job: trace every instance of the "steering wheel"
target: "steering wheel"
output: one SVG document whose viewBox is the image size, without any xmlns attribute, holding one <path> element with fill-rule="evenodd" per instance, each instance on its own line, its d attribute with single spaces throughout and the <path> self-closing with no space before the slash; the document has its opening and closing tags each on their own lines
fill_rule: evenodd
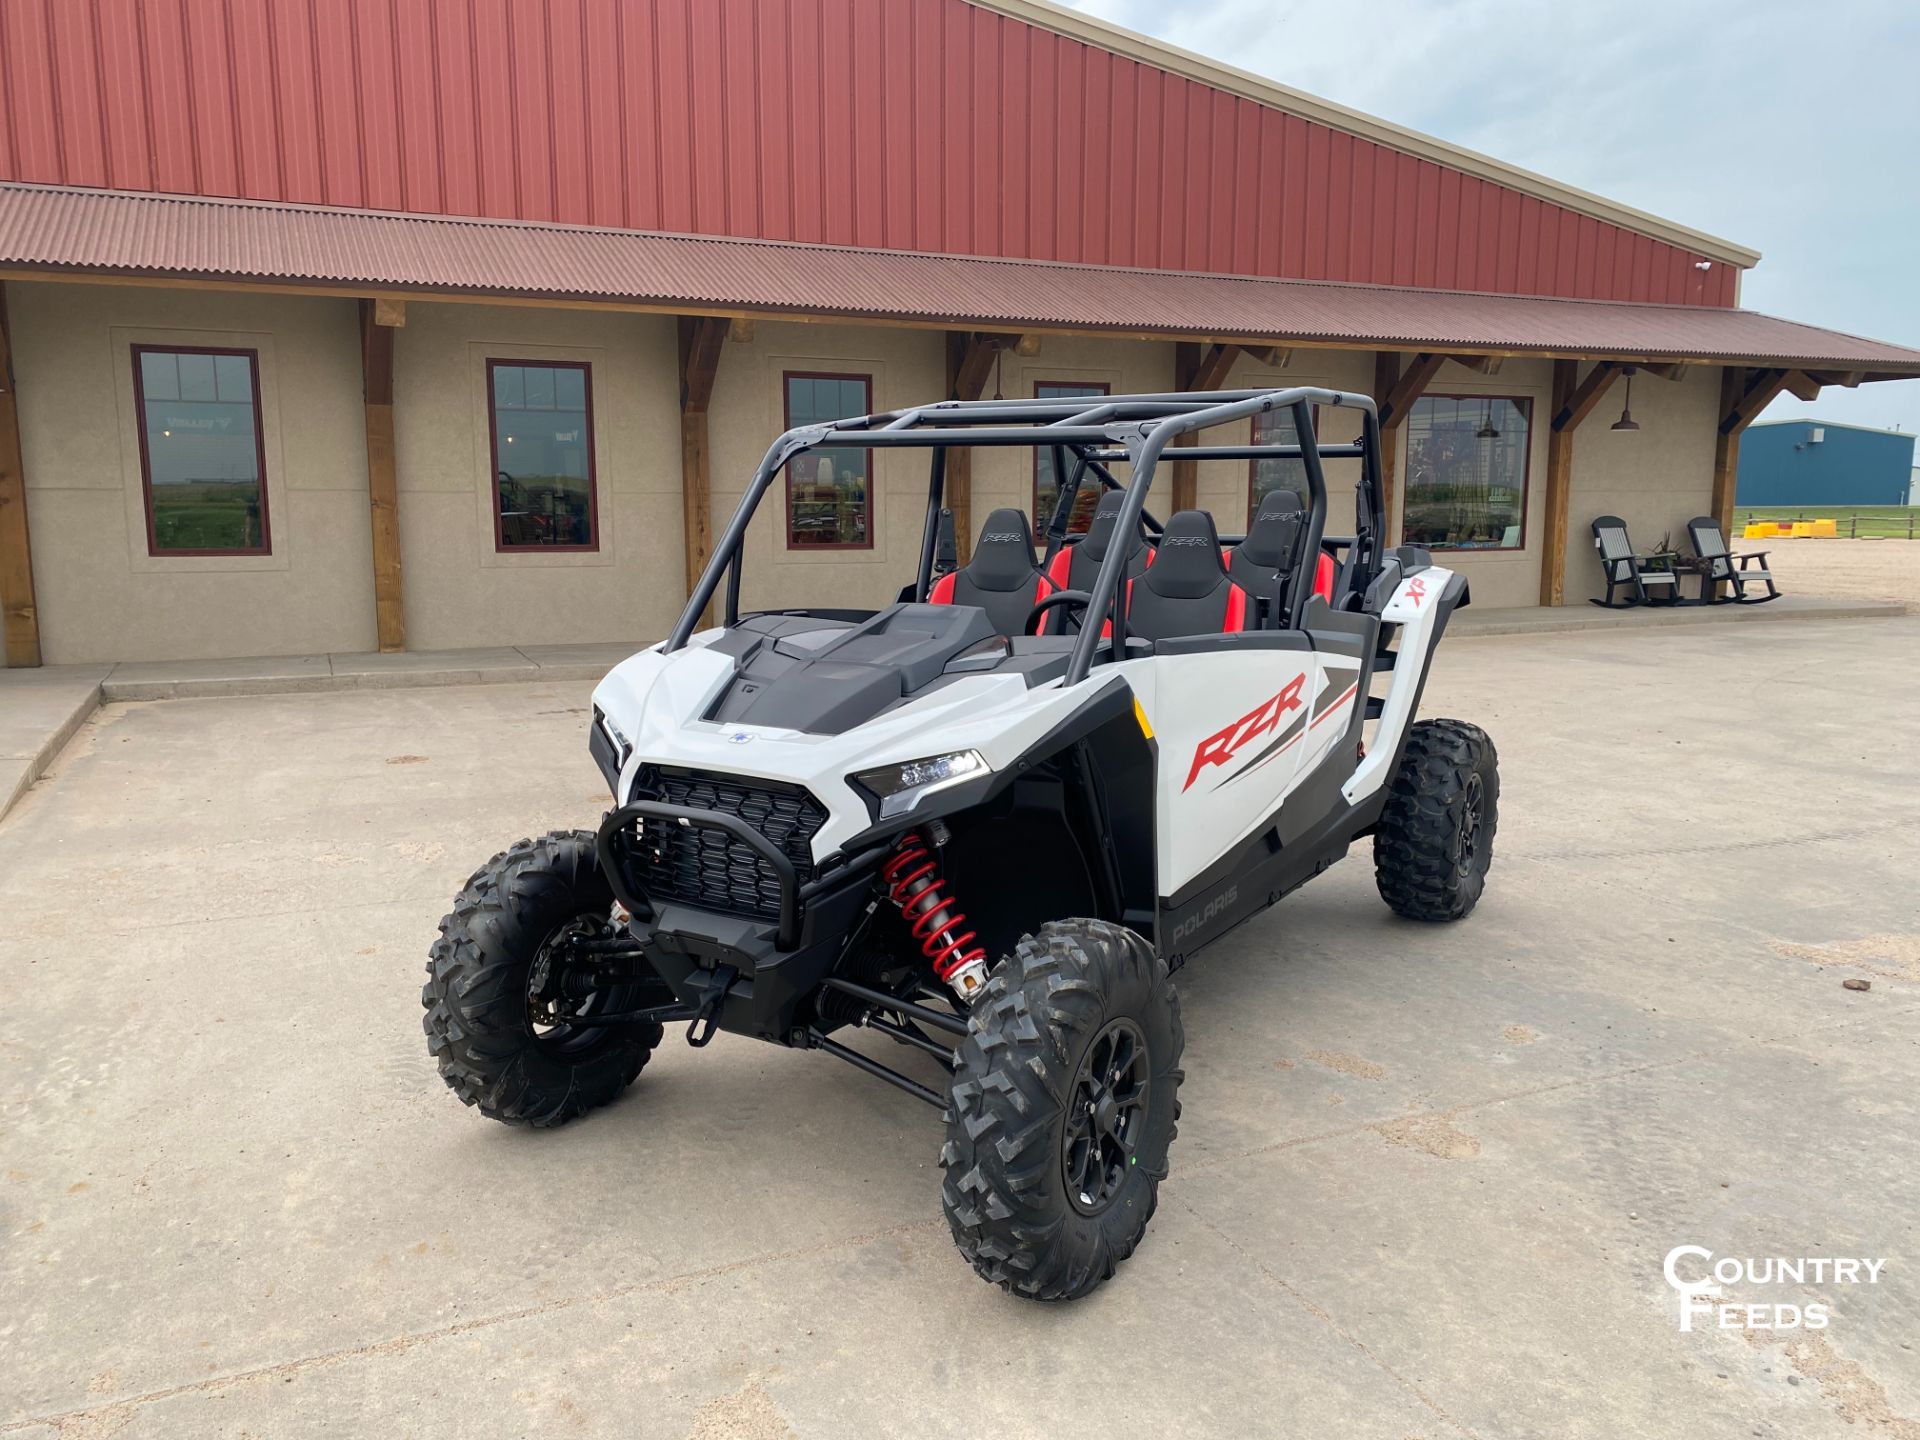
<svg viewBox="0 0 1920 1440">
<path fill-rule="evenodd" d="M 1075 606 L 1083 615 L 1093 599 L 1089 592 L 1075 589 L 1062 589 L 1049 594 L 1033 606 L 1024 624 L 1024 633 L 1029 636 L 1037 636 L 1045 616 L 1053 608 L 1065 606 Z"/>
</svg>

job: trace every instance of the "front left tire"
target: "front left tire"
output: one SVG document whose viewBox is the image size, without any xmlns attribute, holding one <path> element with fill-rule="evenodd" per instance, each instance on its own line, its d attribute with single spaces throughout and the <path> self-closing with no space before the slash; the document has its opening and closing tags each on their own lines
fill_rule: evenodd
<svg viewBox="0 0 1920 1440">
<path fill-rule="evenodd" d="M 1104 1282 L 1137 1247 L 1154 1212 L 1178 1118 L 1183 1036 L 1176 993 L 1163 960 L 1141 935 L 1091 918 L 1050 922 L 1022 940 L 993 973 L 974 1005 L 949 1088 L 942 1205 L 959 1248 L 981 1276 L 1023 1298 L 1052 1301 L 1080 1298 Z"/>
</svg>

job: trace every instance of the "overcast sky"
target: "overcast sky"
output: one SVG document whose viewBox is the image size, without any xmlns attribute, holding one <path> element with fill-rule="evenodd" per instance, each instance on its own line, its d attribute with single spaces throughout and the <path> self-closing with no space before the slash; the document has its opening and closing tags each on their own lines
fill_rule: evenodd
<svg viewBox="0 0 1920 1440">
<path fill-rule="evenodd" d="M 1744 307 L 1920 349 L 1920 4 L 1913 0 L 1659 0 L 1580 5 L 1527 0 L 1066 0 L 1084 11 L 1301 89 L 1761 251 L 1764 258 L 1743 280 Z M 1767 420 L 1802 416 L 1920 431 L 1920 380 L 1825 391 L 1813 406 L 1784 397 L 1766 412 Z"/>
</svg>

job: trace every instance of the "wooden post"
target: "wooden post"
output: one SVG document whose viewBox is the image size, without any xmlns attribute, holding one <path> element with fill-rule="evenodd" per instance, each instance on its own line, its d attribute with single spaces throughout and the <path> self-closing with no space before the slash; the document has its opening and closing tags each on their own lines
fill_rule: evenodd
<svg viewBox="0 0 1920 1440">
<path fill-rule="evenodd" d="M 24 468 L 4 282 L 0 282 L 0 627 L 4 633 L 5 664 L 10 668 L 38 667 L 42 662 L 27 512 Z"/>
<path fill-rule="evenodd" d="M 1221 389 L 1241 348 L 1236 345 L 1195 342 L 1177 342 L 1175 361 L 1175 390 L 1180 391 L 1202 391 Z M 1197 508 L 1198 461 L 1175 459 L 1173 463 L 1173 489 L 1168 514 Z M 1199 432 L 1187 432 L 1175 437 L 1171 443 L 1174 448 L 1199 445 Z"/>
<path fill-rule="evenodd" d="M 1744 425 L 1726 426 L 1724 418 L 1736 414 L 1740 400 L 1747 387 L 1746 371 L 1741 367 L 1726 367 L 1723 372 L 1719 413 L 1724 420 L 1717 433 L 1710 507 L 1724 534 L 1730 533 L 1736 492 L 1740 439 Z"/>
<path fill-rule="evenodd" d="M 1380 465 L 1382 476 L 1382 504 L 1381 531 L 1384 540 L 1391 545 L 1394 535 L 1394 522 L 1397 499 L 1397 433 L 1382 420 Z M 1377 406 L 1383 405 L 1398 383 L 1399 358 L 1396 352 L 1380 351 L 1376 355 L 1373 395 Z"/>
<path fill-rule="evenodd" d="M 1001 345 L 994 337 L 963 331 L 946 332 L 947 379 L 950 399 L 966 401 L 979 400 Z M 947 451 L 944 506 L 953 514 L 957 564 L 964 566 L 969 561 L 972 535 L 971 514 L 972 448 L 956 447 Z"/>
<path fill-rule="evenodd" d="M 683 498 L 683 523 L 686 594 L 691 595 L 710 558 L 712 543 L 710 452 L 708 412 L 721 351 L 731 325 L 726 318 L 681 316 L 678 321 Z"/>
<path fill-rule="evenodd" d="M 391 309 L 383 310 L 379 301 L 362 300 L 359 304 L 362 345 L 364 421 L 372 537 L 373 582 L 378 649 L 385 654 L 406 649 L 397 496 L 397 476 L 393 395 L 394 315 Z M 396 317 L 404 324 L 404 310 Z"/>
<path fill-rule="evenodd" d="M 1573 435 L 1572 426 L 1550 428 L 1546 482 L 1543 555 L 1540 583 L 1540 604 L 1549 608 L 1564 604 Z M 1578 380 L 1578 362 L 1571 359 L 1554 360 L 1552 376 L 1552 413 L 1557 416 L 1570 408 Z"/>
</svg>

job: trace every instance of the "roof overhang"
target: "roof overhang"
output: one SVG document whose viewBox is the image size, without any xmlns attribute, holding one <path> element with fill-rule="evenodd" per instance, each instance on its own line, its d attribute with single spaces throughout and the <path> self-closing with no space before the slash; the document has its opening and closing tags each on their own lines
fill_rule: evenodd
<svg viewBox="0 0 1920 1440">
<path fill-rule="evenodd" d="M 145 283 L 363 296 L 402 296 L 712 315 L 777 315 L 783 318 L 967 329 L 1092 332 L 1151 339 L 1213 339 L 1248 344 L 1737 364 L 1842 373 L 1849 383 L 1920 375 L 1920 351 L 1745 311 L 1283 280 L 888 251 L 50 187 L 0 185 L 0 276 L 132 280 Z"/>
</svg>

